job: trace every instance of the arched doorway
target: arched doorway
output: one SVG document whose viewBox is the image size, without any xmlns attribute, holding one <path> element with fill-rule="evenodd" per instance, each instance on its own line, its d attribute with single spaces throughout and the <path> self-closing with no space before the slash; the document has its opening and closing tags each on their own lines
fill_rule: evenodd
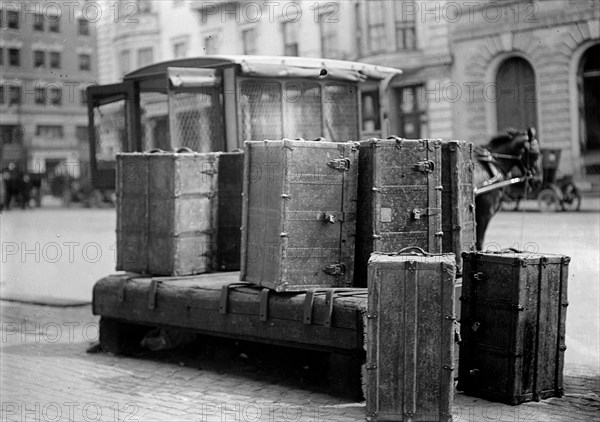
<svg viewBox="0 0 600 422">
<path fill-rule="evenodd" d="M 504 61 L 499 67 L 496 76 L 496 96 L 497 128 L 500 133 L 510 127 L 522 130 L 531 127 L 537 127 L 536 88 L 535 75 L 532 67 L 525 59 L 518 57 L 513 57 Z"/>
<path fill-rule="evenodd" d="M 600 160 L 600 52 L 600 43 L 589 48 L 583 55 L 581 59 L 578 76 L 579 98 L 580 138 L 581 151 L 583 152 L 587 170 L 588 173 L 598 173 Z"/>
</svg>

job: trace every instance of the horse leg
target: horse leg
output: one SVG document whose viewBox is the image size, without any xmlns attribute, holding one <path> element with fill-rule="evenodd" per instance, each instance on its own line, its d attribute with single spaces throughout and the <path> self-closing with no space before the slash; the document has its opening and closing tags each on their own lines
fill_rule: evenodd
<svg viewBox="0 0 600 422">
<path fill-rule="evenodd" d="M 476 197 L 475 205 L 476 217 L 476 249 L 479 251 L 483 250 L 485 233 L 492 218 L 499 208 L 501 196 L 501 190 L 496 190 Z"/>
</svg>

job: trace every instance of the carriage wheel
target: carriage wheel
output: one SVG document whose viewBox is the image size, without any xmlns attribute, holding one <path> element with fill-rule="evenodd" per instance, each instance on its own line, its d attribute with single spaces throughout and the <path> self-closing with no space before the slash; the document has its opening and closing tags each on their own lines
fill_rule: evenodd
<svg viewBox="0 0 600 422">
<path fill-rule="evenodd" d="M 539 208 L 541 212 L 547 212 L 556 211 L 560 203 L 559 197 L 553 189 L 547 188 L 540 191 L 537 197 Z"/>
<path fill-rule="evenodd" d="M 581 194 L 579 190 L 572 182 L 562 188 L 563 197 L 560 202 L 561 206 L 564 211 L 579 211 L 581 204 Z"/>
</svg>

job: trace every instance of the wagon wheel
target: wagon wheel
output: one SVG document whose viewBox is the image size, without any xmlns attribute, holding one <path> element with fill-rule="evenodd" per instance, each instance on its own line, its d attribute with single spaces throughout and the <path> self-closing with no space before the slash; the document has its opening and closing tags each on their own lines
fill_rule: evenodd
<svg viewBox="0 0 600 422">
<path fill-rule="evenodd" d="M 558 195 L 554 190 L 550 188 L 545 189 L 541 190 L 537 197 L 539 208 L 541 212 L 545 212 L 556 211 L 560 203 L 560 200 Z"/>
<path fill-rule="evenodd" d="M 561 206 L 564 211 L 579 211 L 581 204 L 581 194 L 578 188 L 572 183 L 568 183 L 567 185 L 562 188 L 563 199 L 560 202 Z"/>
</svg>

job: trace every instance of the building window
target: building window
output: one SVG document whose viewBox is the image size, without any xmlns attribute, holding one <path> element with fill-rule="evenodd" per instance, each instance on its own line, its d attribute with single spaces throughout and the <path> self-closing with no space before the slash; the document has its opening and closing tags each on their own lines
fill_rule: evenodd
<svg viewBox="0 0 600 422">
<path fill-rule="evenodd" d="M 33 30 L 36 31 L 44 31 L 44 18 L 43 14 L 37 13 L 34 14 L 33 26 Z"/>
<path fill-rule="evenodd" d="M 218 44 L 217 35 L 209 35 L 204 38 L 204 49 L 205 47 L 206 54 L 213 54 L 218 52 Z"/>
<path fill-rule="evenodd" d="M 49 96 L 48 94 L 49 99 L 49 103 L 52 105 L 61 105 L 62 103 L 62 89 L 58 87 L 50 87 L 49 90 Z"/>
<path fill-rule="evenodd" d="M 397 50 L 411 50 L 416 48 L 416 43 L 415 18 L 416 14 L 411 7 L 410 9 L 407 7 L 405 2 L 395 2 L 395 22 L 396 44 Z"/>
<path fill-rule="evenodd" d="M 152 64 L 153 60 L 153 49 L 151 48 L 144 48 L 138 50 L 138 67 L 141 67 L 146 66 Z"/>
<path fill-rule="evenodd" d="M 1 85 L 0 83 L 0 104 L 4 104 L 5 102 L 5 98 L 4 85 Z"/>
<path fill-rule="evenodd" d="M 8 53 L 9 51 L 9 65 L 14 66 L 20 66 L 20 49 L 13 48 L 9 48 Z"/>
<path fill-rule="evenodd" d="M 173 46 L 173 52 L 174 58 L 182 58 L 186 56 L 187 54 L 187 43 L 184 41 L 179 41 L 181 42 L 176 42 Z"/>
<path fill-rule="evenodd" d="M 49 57 L 50 63 L 50 68 L 56 69 L 60 69 L 61 67 L 61 53 L 59 52 L 50 52 L 50 59 Z"/>
<path fill-rule="evenodd" d="M 36 128 L 36 136 L 42 137 L 46 139 L 46 140 L 63 139 L 64 135 L 63 126 L 57 125 L 38 125 Z"/>
<path fill-rule="evenodd" d="M 35 90 L 35 103 L 41 105 L 45 105 L 46 103 L 46 91 L 44 87 L 36 87 Z"/>
<path fill-rule="evenodd" d="M 60 33 L 60 16 L 51 16 L 53 17 L 48 17 L 49 23 L 48 28 L 50 32 Z"/>
<path fill-rule="evenodd" d="M 0 65 L 4 65 L 4 50 L 1 46 L 0 49 Z"/>
<path fill-rule="evenodd" d="M 119 64 L 121 72 L 122 76 L 123 75 L 129 72 L 130 70 L 131 57 L 130 50 L 126 49 L 128 50 L 122 50 L 119 55 Z"/>
<path fill-rule="evenodd" d="M 7 26 L 10 29 L 19 29 L 19 22 L 20 18 L 19 13 L 18 11 L 9 10 L 6 12 Z"/>
<path fill-rule="evenodd" d="M 89 27 L 89 21 L 86 19 L 82 18 L 78 19 L 78 34 L 86 36 L 90 34 Z"/>
<path fill-rule="evenodd" d="M 17 85 L 10 85 L 8 89 L 8 101 L 9 105 L 12 104 L 20 104 L 21 102 L 21 87 Z"/>
<path fill-rule="evenodd" d="M 88 139 L 88 130 L 87 126 L 76 126 L 76 139 L 81 143 L 86 143 L 87 145 Z"/>
<path fill-rule="evenodd" d="M 92 70 L 91 69 L 91 56 L 88 54 L 80 54 L 79 57 L 79 70 L 86 71 Z"/>
<path fill-rule="evenodd" d="M 398 135 L 402 137 L 417 139 L 427 136 L 426 100 L 424 84 L 401 87 L 397 91 L 398 97 L 398 114 L 399 120 Z"/>
<path fill-rule="evenodd" d="M 256 54 L 257 50 L 256 49 L 256 29 L 252 28 L 253 29 L 247 29 L 242 31 L 243 54 L 247 55 L 251 55 Z"/>
<path fill-rule="evenodd" d="M 289 56 L 298 56 L 298 38 L 297 25 L 293 22 L 284 22 L 282 26 L 283 31 L 284 49 L 284 55 Z"/>
<path fill-rule="evenodd" d="M 373 54 L 385 51 L 386 46 L 385 27 L 385 20 L 386 16 L 384 6 L 385 6 L 384 2 L 377 0 L 367 1 L 367 31 L 369 51 Z"/>
<path fill-rule="evenodd" d="M 87 92 L 85 88 L 80 91 L 80 104 L 83 105 L 87 105 Z"/>
<path fill-rule="evenodd" d="M 23 136 L 23 132 L 24 134 L 23 128 L 19 125 L 0 125 L 0 143 L 3 144 L 18 144 L 18 145 L 22 144 Z"/>
<path fill-rule="evenodd" d="M 373 132 L 381 130 L 380 115 L 379 94 L 377 90 L 374 91 L 361 92 L 361 94 L 362 125 L 361 130 L 365 132 Z"/>
<path fill-rule="evenodd" d="M 324 8 L 319 15 L 320 42 L 321 46 L 321 53 L 324 58 L 340 58 L 338 46 L 338 25 L 332 17 L 332 11 Z"/>
<path fill-rule="evenodd" d="M 34 51 L 34 67 L 37 68 L 41 68 L 45 67 L 45 52 L 43 51 L 38 50 Z"/>
</svg>

